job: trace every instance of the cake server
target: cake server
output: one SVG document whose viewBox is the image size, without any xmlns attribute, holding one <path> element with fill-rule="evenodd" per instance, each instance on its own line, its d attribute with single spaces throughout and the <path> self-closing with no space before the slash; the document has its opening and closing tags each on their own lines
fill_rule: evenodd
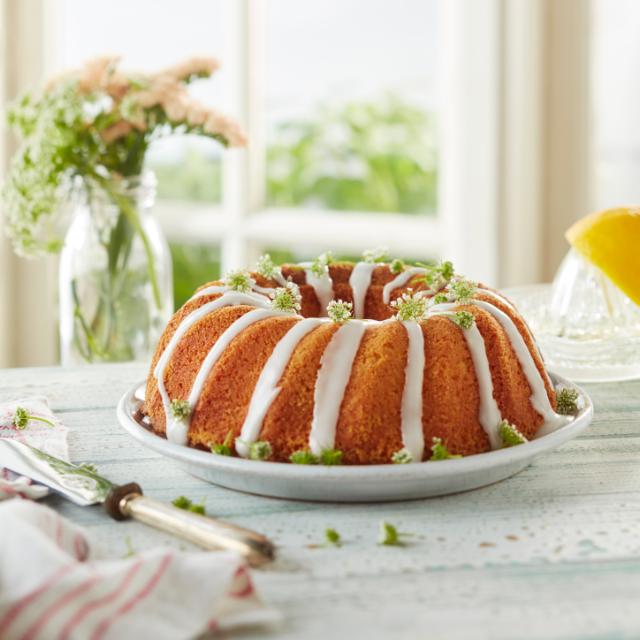
<svg viewBox="0 0 640 640">
<path fill-rule="evenodd" d="M 274 545 L 263 535 L 235 525 L 181 509 L 145 496 L 137 483 L 116 485 L 100 475 L 90 465 L 76 465 L 50 455 L 36 448 L 12 439 L 0 438 L 0 466 L 47 486 L 79 506 L 86 506 L 103 503 L 108 514 L 116 520 L 132 519 L 180 537 L 206 549 L 224 549 L 238 551 L 253 566 L 259 566 L 273 560 L 275 553 Z"/>
</svg>

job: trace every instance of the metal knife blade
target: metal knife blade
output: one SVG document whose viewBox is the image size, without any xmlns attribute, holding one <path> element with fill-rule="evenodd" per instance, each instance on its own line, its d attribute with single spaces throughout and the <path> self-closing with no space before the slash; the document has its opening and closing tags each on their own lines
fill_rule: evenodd
<svg viewBox="0 0 640 640">
<path fill-rule="evenodd" d="M 165 504 L 144 495 L 141 488 L 135 483 L 116 485 L 98 474 L 90 465 L 76 465 L 50 455 L 36 448 L 12 439 L 0 438 L 0 465 L 49 487 L 81 507 L 104 502 L 106 511 L 115 520 L 132 519 L 181 537 L 207 549 L 228 549 L 241 553 L 252 566 L 262 566 L 275 558 L 275 547 L 269 539 L 254 531 L 207 516 L 185 511 L 170 504 Z"/>
<path fill-rule="evenodd" d="M 0 467 L 4 467 L 47 486 L 56 492 L 61 494 L 76 504 L 83 506 L 104 502 L 107 496 L 115 485 L 98 474 L 89 465 L 76 465 L 50 455 L 39 449 L 12 439 L 0 438 Z"/>
</svg>

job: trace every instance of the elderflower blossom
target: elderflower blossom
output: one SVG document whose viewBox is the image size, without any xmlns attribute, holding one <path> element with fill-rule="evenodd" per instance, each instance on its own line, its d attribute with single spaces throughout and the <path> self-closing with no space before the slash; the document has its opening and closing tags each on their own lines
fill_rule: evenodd
<svg viewBox="0 0 640 640">
<path fill-rule="evenodd" d="M 379 248 L 365 250 L 362 254 L 362 258 L 364 262 L 368 263 L 372 263 L 383 262 L 389 257 L 388 253 L 388 249 L 385 247 L 377 247 Z"/>
<path fill-rule="evenodd" d="M 271 305 L 274 309 L 289 313 L 299 313 L 301 310 L 302 297 L 298 286 L 294 282 L 288 281 L 285 287 L 276 288 L 274 292 L 271 295 L 272 300 Z"/>
<path fill-rule="evenodd" d="M 527 442 L 527 438 L 519 431 L 515 425 L 511 424 L 506 420 L 502 420 L 499 425 L 498 430 L 501 439 L 504 447 L 516 446 Z"/>
<path fill-rule="evenodd" d="M 463 329 L 470 329 L 474 325 L 475 321 L 475 316 L 471 312 L 462 310 L 454 313 L 450 316 L 452 321 L 456 324 Z"/>
<path fill-rule="evenodd" d="M 391 306 L 397 310 L 396 318 L 401 321 L 418 321 L 424 318 L 427 312 L 427 302 L 425 298 L 414 293 L 410 287 L 401 297 L 396 300 L 391 302 Z"/>
<path fill-rule="evenodd" d="M 269 279 L 273 279 L 279 273 L 280 269 L 276 266 L 271 257 L 268 253 L 260 256 L 257 261 L 256 270 L 257 273 L 265 278 Z"/>
<path fill-rule="evenodd" d="M 351 319 L 352 315 L 353 303 L 340 300 L 333 300 L 326 306 L 327 314 L 330 319 L 339 324 L 341 324 Z"/>
<path fill-rule="evenodd" d="M 95 191 L 108 190 L 108 182 L 141 172 L 150 140 L 176 132 L 209 136 L 225 146 L 240 146 L 246 144 L 245 135 L 235 121 L 191 97 L 185 84 L 197 77 L 209 77 L 217 68 L 217 62 L 210 58 L 195 58 L 155 74 L 120 72 L 118 57 L 105 56 L 87 61 L 81 68 L 61 74 L 46 83 L 41 94 L 24 94 L 8 111 L 9 125 L 17 130 L 24 140 L 11 161 L 3 191 L 3 211 L 9 235 L 18 255 L 36 256 L 61 250 L 66 219 L 64 208 L 59 205 L 72 176 L 76 176 Z"/>
<path fill-rule="evenodd" d="M 319 278 L 327 276 L 328 272 L 328 267 L 333 261 L 333 256 L 332 252 L 328 251 L 319 255 L 312 263 L 310 269 L 315 276 Z"/>
<path fill-rule="evenodd" d="M 255 284 L 255 280 L 250 275 L 248 271 L 244 270 L 234 270 L 227 273 L 224 280 L 225 285 L 228 289 L 242 293 L 246 293 L 250 292 Z"/>
</svg>

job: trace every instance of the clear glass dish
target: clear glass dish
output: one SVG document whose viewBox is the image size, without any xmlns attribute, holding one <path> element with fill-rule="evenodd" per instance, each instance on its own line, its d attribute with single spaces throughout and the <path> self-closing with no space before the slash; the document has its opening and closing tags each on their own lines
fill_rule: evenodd
<svg viewBox="0 0 640 640">
<path fill-rule="evenodd" d="M 640 378 L 640 307 L 621 291 L 597 268 L 589 263 L 572 249 L 564 259 L 551 285 L 533 285 L 508 289 L 503 292 L 514 302 L 530 325 L 545 359 L 547 367 L 565 377 L 581 382 L 618 381 Z"/>
</svg>

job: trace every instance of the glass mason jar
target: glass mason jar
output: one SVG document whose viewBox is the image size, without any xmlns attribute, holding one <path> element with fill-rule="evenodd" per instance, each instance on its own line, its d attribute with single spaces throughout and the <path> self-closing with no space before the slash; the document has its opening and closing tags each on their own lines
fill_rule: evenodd
<svg viewBox="0 0 640 640">
<path fill-rule="evenodd" d="M 149 359 L 161 333 L 173 312 L 172 269 L 169 248 L 158 223 L 151 213 L 156 194 L 156 180 L 153 172 L 146 172 L 139 176 L 115 181 L 106 178 L 99 183 L 82 181 L 76 184 L 70 194 L 73 217 L 66 235 L 59 266 L 59 302 L 61 357 L 63 365 L 103 362 L 117 362 Z"/>
</svg>

